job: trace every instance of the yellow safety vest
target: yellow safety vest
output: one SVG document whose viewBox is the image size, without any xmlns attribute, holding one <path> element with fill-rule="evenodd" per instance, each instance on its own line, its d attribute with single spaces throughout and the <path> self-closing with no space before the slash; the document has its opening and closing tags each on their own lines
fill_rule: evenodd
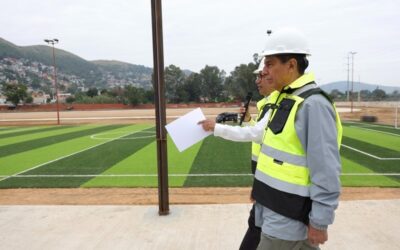
<svg viewBox="0 0 400 250">
<path fill-rule="evenodd" d="M 252 154 L 251 158 L 252 162 L 252 171 L 254 175 L 256 165 L 257 163 L 258 156 L 260 152 L 261 148 L 261 144 L 253 142 L 252 143 Z M 263 99 L 257 102 L 257 109 L 258 113 L 256 119 L 257 123 L 260 119 L 261 118 L 262 120 L 262 117 L 259 117 L 262 115 L 263 111 L 264 108 L 267 103 L 267 98 L 263 98 Z M 255 123 L 254 120 L 253 122 Z"/>
<path fill-rule="evenodd" d="M 267 97 L 257 102 L 257 106 L 258 114 L 256 118 L 256 121 L 252 120 L 251 123 L 253 123 L 252 125 L 261 120 L 268 111 L 272 103 L 271 102 L 271 101 L 275 95 L 275 98 L 279 93 L 278 91 L 274 91 Z M 260 153 L 262 144 L 252 142 L 252 153 L 251 160 L 252 172 L 254 175 L 255 171 L 259 154 Z"/>
<path fill-rule="evenodd" d="M 279 95 L 274 97 L 276 99 L 271 101 L 276 103 L 278 108 L 273 111 L 264 135 L 263 144 L 258 159 L 257 169 L 255 175 L 255 179 L 253 183 L 253 191 L 252 195 L 258 202 L 274 211 L 287 217 L 301 221 L 308 225 L 308 215 L 311 209 L 310 190 L 311 183 L 309 170 L 307 166 L 307 157 L 296 131 L 295 126 L 295 122 L 296 114 L 300 104 L 311 94 L 322 94 L 328 98 L 327 95 L 318 88 L 307 89 L 306 85 L 313 82 L 313 75 L 306 74 L 301 77 L 281 91 Z M 333 107 L 336 113 L 336 123 L 338 138 L 338 145 L 340 146 L 342 134 L 342 128 L 339 116 L 333 103 Z"/>
</svg>

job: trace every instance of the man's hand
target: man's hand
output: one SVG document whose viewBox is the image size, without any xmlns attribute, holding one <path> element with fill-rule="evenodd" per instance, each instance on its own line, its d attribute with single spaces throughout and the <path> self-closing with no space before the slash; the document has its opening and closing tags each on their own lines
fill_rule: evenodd
<svg viewBox="0 0 400 250">
<path fill-rule="evenodd" d="M 328 235 L 327 230 L 320 230 L 313 228 L 310 224 L 308 227 L 308 240 L 312 245 L 317 246 L 320 244 L 324 244 L 328 239 Z"/>
<path fill-rule="evenodd" d="M 251 116 L 249 112 L 249 109 L 248 109 L 245 115 L 244 120 L 245 122 L 249 122 L 251 120 Z M 246 110 L 245 111 L 245 107 L 241 106 L 243 107 L 240 107 L 239 113 L 242 115 L 244 114 Z"/>
<path fill-rule="evenodd" d="M 215 125 L 216 124 L 215 121 L 208 119 L 198 122 L 198 124 L 201 124 L 204 130 L 207 131 L 214 131 Z"/>
</svg>

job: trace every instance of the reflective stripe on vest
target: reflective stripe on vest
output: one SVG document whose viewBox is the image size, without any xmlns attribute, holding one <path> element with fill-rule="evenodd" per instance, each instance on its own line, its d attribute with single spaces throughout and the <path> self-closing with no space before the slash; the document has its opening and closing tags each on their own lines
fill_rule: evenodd
<svg viewBox="0 0 400 250">
<path fill-rule="evenodd" d="M 289 193 L 294 194 L 305 197 L 309 197 L 310 195 L 309 186 L 304 186 L 292 184 L 272 177 L 271 176 L 264 173 L 257 168 L 256 171 L 255 178 L 260 181 L 264 183 L 268 183 L 269 186 L 282 191 Z"/>
</svg>

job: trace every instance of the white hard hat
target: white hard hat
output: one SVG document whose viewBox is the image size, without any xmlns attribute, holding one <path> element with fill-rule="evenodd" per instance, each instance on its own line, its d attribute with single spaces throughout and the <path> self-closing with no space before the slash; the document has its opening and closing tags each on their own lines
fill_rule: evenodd
<svg viewBox="0 0 400 250">
<path fill-rule="evenodd" d="M 253 72 L 254 74 L 258 74 L 263 71 L 264 64 L 265 60 L 265 57 L 263 57 L 260 62 L 258 68 L 254 71 Z"/>
<path fill-rule="evenodd" d="M 285 28 L 272 33 L 268 38 L 265 47 L 264 51 L 262 52 L 262 56 L 267 56 L 279 54 L 298 54 L 311 55 L 308 43 L 306 38 L 304 34 L 298 30 L 291 28 Z"/>
</svg>

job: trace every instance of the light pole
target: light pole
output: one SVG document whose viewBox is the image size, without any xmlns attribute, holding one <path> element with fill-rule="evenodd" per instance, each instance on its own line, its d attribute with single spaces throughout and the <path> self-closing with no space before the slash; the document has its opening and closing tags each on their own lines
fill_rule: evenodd
<svg viewBox="0 0 400 250">
<path fill-rule="evenodd" d="M 350 98 L 351 104 L 351 113 L 353 113 L 353 92 L 354 76 L 354 55 L 358 52 L 354 52 L 352 51 L 348 53 L 351 54 L 352 62 L 352 70 L 351 89 Z"/>
<path fill-rule="evenodd" d="M 346 98 L 348 103 L 349 99 L 349 76 L 350 68 L 349 70 L 350 66 L 350 57 L 348 53 L 347 58 L 347 87 L 346 91 L 347 89 L 346 93 L 347 97 Z"/>
<path fill-rule="evenodd" d="M 59 40 L 55 38 L 53 39 L 45 39 L 44 41 L 47 43 L 52 45 L 53 62 L 54 72 L 53 70 L 54 76 L 54 82 L 56 93 L 56 98 L 57 116 L 57 125 L 60 125 L 59 108 L 59 97 L 57 80 L 57 76 L 55 58 L 55 49 L 54 45 L 58 43 L 59 41 Z"/>
</svg>

